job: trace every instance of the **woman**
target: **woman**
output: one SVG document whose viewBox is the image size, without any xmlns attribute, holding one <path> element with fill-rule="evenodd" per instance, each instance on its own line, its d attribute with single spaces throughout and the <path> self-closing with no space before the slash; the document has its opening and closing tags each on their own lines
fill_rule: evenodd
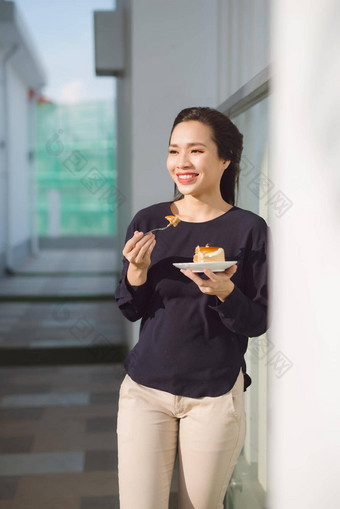
<svg viewBox="0 0 340 509">
<path fill-rule="evenodd" d="M 117 424 L 120 509 L 164 509 L 168 507 L 170 487 L 176 456 L 178 452 L 178 503 L 180 509 L 220 509 L 235 465 L 244 443 L 246 430 L 243 393 L 251 383 L 244 359 L 249 337 L 261 336 L 267 329 L 267 224 L 260 216 L 234 205 L 243 137 L 235 126 L 225 115 L 211 108 L 196 107 L 183 109 L 175 119 L 170 135 L 167 168 L 175 184 L 175 200 L 150 205 L 136 213 L 127 230 L 122 276 L 115 293 L 117 303 L 124 316 L 131 321 L 141 320 L 138 342 L 125 361 L 126 375 L 121 386 Z M 238 262 L 223 272 L 180 270 L 174 266 L 174 262 L 192 262 L 195 247 L 207 244 L 223 247 L 227 260 Z M 175 215 L 181 220 L 177 226 L 146 235 L 143 233 L 168 224 L 165 215 Z"/>
</svg>

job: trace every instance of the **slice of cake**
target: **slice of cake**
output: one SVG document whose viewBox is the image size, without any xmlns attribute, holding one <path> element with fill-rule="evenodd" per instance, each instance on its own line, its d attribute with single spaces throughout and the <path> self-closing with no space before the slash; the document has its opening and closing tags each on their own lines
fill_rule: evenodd
<svg viewBox="0 0 340 509">
<path fill-rule="evenodd" d="M 180 221 L 180 220 L 177 216 L 169 215 L 170 216 L 165 216 L 165 218 L 169 221 L 172 226 L 176 227 Z"/>
<path fill-rule="evenodd" d="M 194 255 L 193 260 L 194 263 L 217 262 L 225 262 L 225 253 L 223 248 L 210 246 L 208 243 L 205 247 L 196 246 Z"/>
</svg>

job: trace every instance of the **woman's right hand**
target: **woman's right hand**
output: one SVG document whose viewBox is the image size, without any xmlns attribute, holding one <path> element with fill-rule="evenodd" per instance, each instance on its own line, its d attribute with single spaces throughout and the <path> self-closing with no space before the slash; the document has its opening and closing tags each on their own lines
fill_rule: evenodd
<svg viewBox="0 0 340 509">
<path fill-rule="evenodd" d="M 134 236 L 127 241 L 122 252 L 125 257 L 130 263 L 133 268 L 141 272 L 146 272 L 151 263 L 151 253 L 156 243 L 155 236 L 152 232 L 147 235 L 144 235 L 143 232 L 134 231 Z"/>
</svg>

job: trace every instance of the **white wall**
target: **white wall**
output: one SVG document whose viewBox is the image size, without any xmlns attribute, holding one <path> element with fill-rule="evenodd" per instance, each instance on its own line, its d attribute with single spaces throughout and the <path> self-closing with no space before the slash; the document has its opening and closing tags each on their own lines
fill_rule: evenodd
<svg viewBox="0 0 340 509">
<path fill-rule="evenodd" d="M 279 217 L 272 213 L 274 256 L 272 293 L 274 297 L 272 335 L 277 348 L 293 365 L 280 377 L 273 375 L 269 381 L 273 412 L 270 418 L 269 466 L 271 494 L 269 506 L 278 509 L 320 508 L 335 509 L 339 507 L 340 438 L 339 372 L 340 360 L 339 323 L 340 253 L 340 152 L 339 133 L 340 31 L 340 3 L 330 0 L 298 1 L 278 0 L 273 13 L 273 58 L 275 62 L 272 105 L 272 147 L 270 167 L 275 185 L 284 192 L 294 205 L 284 214 Z"/>
<path fill-rule="evenodd" d="M 32 120 L 34 116 L 31 111 L 33 106 L 29 104 L 28 91 L 33 90 L 38 91 L 46 84 L 46 77 L 30 35 L 29 31 L 17 8 L 15 2 L 0 2 L 0 158 L 0 270 L 1 275 L 5 267 L 15 269 L 28 255 L 33 244 L 31 241 L 33 204 L 31 198 L 33 188 L 32 173 L 28 158 L 28 151 L 32 146 L 34 126 Z"/>
<path fill-rule="evenodd" d="M 27 156 L 28 150 L 28 141 L 27 137 L 28 121 L 28 108 L 27 87 L 22 81 L 20 77 L 10 64 L 8 67 L 8 87 L 9 121 L 8 129 L 9 137 L 9 164 L 10 186 L 10 231 L 11 245 L 14 246 L 27 240 L 30 236 L 29 199 L 29 168 Z"/>
<path fill-rule="evenodd" d="M 187 0 L 183 2 L 146 0 L 142 2 L 134 0 L 132 12 L 132 105 L 133 109 L 132 126 L 132 193 L 133 199 L 132 206 L 134 211 L 156 202 L 171 199 L 173 194 L 173 182 L 168 174 L 166 163 L 170 131 L 174 118 L 182 108 L 190 106 L 214 106 L 217 102 L 217 35 L 217 18 L 216 1 L 196 0 Z"/>
<path fill-rule="evenodd" d="M 3 264 L 5 260 L 7 233 L 9 231 L 10 256 L 6 264 L 11 268 L 15 268 L 16 262 L 27 255 L 28 244 L 31 234 L 30 216 L 31 212 L 30 199 L 30 180 L 28 154 L 28 131 L 29 127 L 28 102 L 28 88 L 10 61 L 7 66 L 7 94 L 5 98 L 4 79 L 4 66 L 1 67 L 2 79 L 0 89 L 1 99 L 0 103 L 1 127 L 0 139 L 5 142 L 0 149 L 0 210 L 1 214 L 0 223 L 0 255 Z M 7 104 L 8 119 L 5 119 L 4 100 Z M 8 202 L 6 198 L 9 187 Z M 9 178 L 9 185 L 6 183 Z"/>
<path fill-rule="evenodd" d="M 270 4 L 269 0 L 218 0 L 218 46 L 219 50 L 218 63 L 218 105 L 244 85 L 270 63 L 269 44 L 269 10 Z"/>
<path fill-rule="evenodd" d="M 5 250 L 6 219 L 6 186 L 5 167 L 6 163 L 4 147 L 2 142 L 0 148 L 0 256 L 4 254 Z M 0 48 L 0 141 L 4 142 L 6 135 L 6 128 L 4 120 L 4 69 L 2 63 L 2 61 L 6 53 L 3 48 Z M 1 273 L 1 266 L 0 268 L 0 275 Z"/>
</svg>

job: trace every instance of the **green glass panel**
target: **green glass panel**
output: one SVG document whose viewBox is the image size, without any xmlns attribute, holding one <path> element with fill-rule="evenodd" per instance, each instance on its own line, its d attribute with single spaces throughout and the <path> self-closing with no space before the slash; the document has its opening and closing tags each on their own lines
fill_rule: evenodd
<svg viewBox="0 0 340 509">
<path fill-rule="evenodd" d="M 115 151 L 116 143 L 114 101 L 99 100 L 77 104 L 56 104 L 42 103 L 37 105 L 36 140 L 36 163 L 38 194 L 38 235 L 77 235 L 81 236 L 98 235 L 115 235 L 117 227 L 116 220 L 117 208 L 125 199 L 116 186 L 116 162 Z"/>
</svg>

